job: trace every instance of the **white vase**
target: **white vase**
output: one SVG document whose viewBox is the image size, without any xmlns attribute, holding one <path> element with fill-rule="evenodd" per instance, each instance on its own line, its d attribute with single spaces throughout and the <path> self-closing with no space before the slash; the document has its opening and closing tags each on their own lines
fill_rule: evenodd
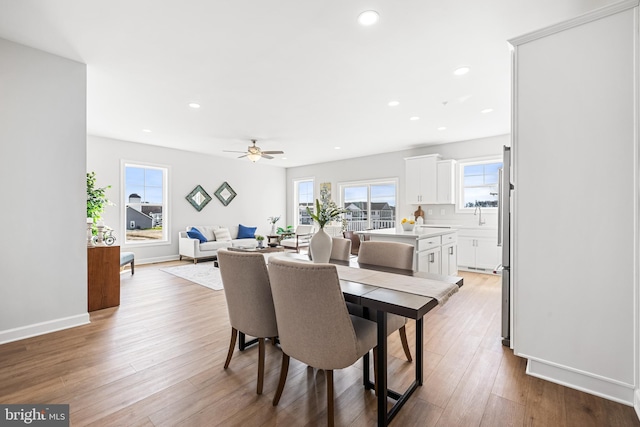
<svg viewBox="0 0 640 427">
<path fill-rule="evenodd" d="M 274 236 L 276 235 L 276 225 L 274 224 L 272 224 L 271 229 L 271 234 L 269 235 Z"/>
<path fill-rule="evenodd" d="M 321 229 L 313 235 L 309 244 L 309 248 L 312 259 L 314 263 L 327 263 L 330 259 L 332 247 L 332 239 L 330 235 L 325 232 L 323 228 L 319 228 Z"/>
</svg>

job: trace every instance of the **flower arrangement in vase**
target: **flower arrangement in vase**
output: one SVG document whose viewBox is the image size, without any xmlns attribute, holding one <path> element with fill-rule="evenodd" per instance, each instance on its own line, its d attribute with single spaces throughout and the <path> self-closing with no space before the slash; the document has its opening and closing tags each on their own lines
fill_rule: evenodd
<svg viewBox="0 0 640 427">
<path fill-rule="evenodd" d="M 346 209 L 338 208 L 332 200 L 324 198 L 322 205 L 317 198 L 314 212 L 307 206 L 307 212 L 312 219 L 321 227 L 313 236 L 309 244 L 309 251 L 314 262 L 328 262 L 330 258 L 332 246 L 332 238 L 324 230 L 324 226 L 328 223 L 339 218 L 342 214 L 346 212 Z"/>
<path fill-rule="evenodd" d="M 258 247 L 261 248 L 263 248 L 264 241 L 265 237 L 261 235 L 256 235 L 255 238 L 258 243 Z"/>
<path fill-rule="evenodd" d="M 280 216 L 272 216 L 267 218 L 269 222 L 271 225 L 271 234 L 269 235 L 273 236 L 276 235 L 276 224 L 279 220 L 280 218 Z"/>
</svg>

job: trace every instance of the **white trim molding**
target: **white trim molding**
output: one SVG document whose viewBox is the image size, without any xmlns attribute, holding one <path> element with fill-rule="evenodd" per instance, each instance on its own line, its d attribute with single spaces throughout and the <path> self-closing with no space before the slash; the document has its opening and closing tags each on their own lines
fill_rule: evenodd
<svg viewBox="0 0 640 427">
<path fill-rule="evenodd" d="M 90 323 L 90 318 L 88 313 L 83 313 L 83 314 L 57 319 L 16 328 L 3 331 L 0 331 L 0 344 L 3 344 L 28 338 L 58 331 L 84 325 Z"/>
<path fill-rule="evenodd" d="M 569 20 L 564 21 L 508 40 L 508 43 L 515 47 L 553 34 L 558 33 L 577 26 L 594 21 L 601 18 L 605 17 L 636 7 L 640 4 L 640 0 L 627 0 L 602 7 Z"/>
<path fill-rule="evenodd" d="M 545 361 L 528 358 L 526 373 L 532 376 L 607 399 L 630 406 L 634 406 L 634 385 L 618 381 L 583 371 Z M 636 402 L 638 397 L 638 392 L 636 391 Z M 638 412 L 637 405 L 635 410 Z"/>
</svg>

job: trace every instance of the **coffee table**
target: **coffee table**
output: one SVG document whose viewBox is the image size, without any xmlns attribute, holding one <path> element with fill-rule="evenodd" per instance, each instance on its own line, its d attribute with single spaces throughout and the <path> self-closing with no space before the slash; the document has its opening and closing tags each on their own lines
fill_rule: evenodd
<svg viewBox="0 0 640 427">
<path fill-rule="evenodd" d="M 266 253 L 279 252 L 284 252 L 285 248 L 281 246 L 271 247 L 267 246 L 269 247 L 257 248 L 250 248 L 232 247 L 226 248 L 230 251 L 247 252 Z"/>
</svg>

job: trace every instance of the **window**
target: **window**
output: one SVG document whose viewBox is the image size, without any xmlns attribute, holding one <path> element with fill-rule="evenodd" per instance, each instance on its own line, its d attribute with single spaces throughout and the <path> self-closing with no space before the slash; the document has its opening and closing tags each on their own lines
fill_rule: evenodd
<svg viewBox="0 0 640 427">
<path fill-rule="evenodd" d="M 125 244 L 133 244 L 164 242 L 168 241 L 167 195 L 168 169 L 164 167 L 127 163 L 123 164 L 124 180 L 123 204 L 125 212 Z"/>
<path fill-rule="evenodd" d="M 307 207 L 309 207 L 313 213 L 315 203 L 313 190 L 314 184 L 313 179 L 305 179 L 307 180 L 294 181 L 295 197 L 295 203 L 294 224 L 313 224 L 313 221 L 307 211 Z"/>
<path fill-rule="evenodd" d="M 460 172 L 460 187 L 458 205 L 458 209 L 471 209 L 477 206 L 484 208 L 497 208 L 498 204 L 498 191 L 499 171 L 503 166 L 502 161 L 495 159 L 489 159 L 491 160 L 459 162 Z"/>
<path fill-rule="evenodd" d="M 341 204 L 347 211 L 345 217 L 347 220 L 347 230 L 354 231 L 362 231 L 366 229 L 371 229 L 392 228 L 396 226 L 397 186 L 397 180 L 381 180 L 379 181 L 360 182 L 339 184 L 341 196 Z"/>
</svg>

